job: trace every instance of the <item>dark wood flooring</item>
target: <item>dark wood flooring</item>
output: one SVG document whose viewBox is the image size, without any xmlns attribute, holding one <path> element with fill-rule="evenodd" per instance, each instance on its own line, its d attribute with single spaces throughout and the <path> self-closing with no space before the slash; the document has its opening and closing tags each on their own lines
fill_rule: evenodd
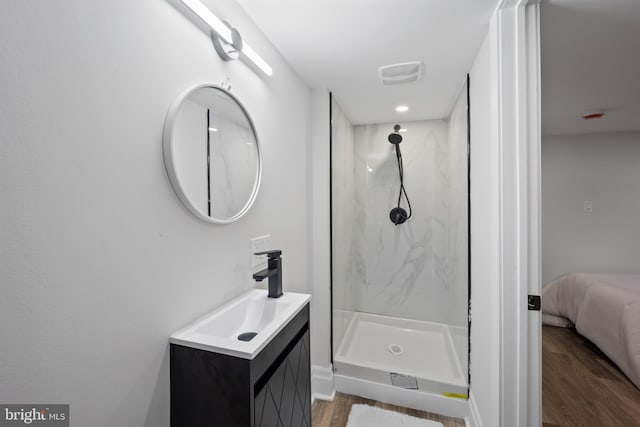
<svg viewBox="0 0 640 427">
<path fill-rule="evenodd" d="M 555 427 L 592 426 L 597 427 L 640 426 L 640 391 L 626 377 L 596 346 L 572 329 L 542 326 L 542 393 L 543 427 Z"/>
<path fill-rule="evenodd" d="M 433 414 L 423 411 L 406 408 L 388 404 L 356 396 L 339 393 L 337 393 L 333 401 L 326 401 L 316 400 L 313 405 L 312 412 L 312 423 L 313 427 L 345 427 L 352 404 L 366 404 L 384 409 L 391 410 L 416 417 L 440 422 L 446 427 L 465 427 L 464 421 L 461 419 Z"/>
</svg>

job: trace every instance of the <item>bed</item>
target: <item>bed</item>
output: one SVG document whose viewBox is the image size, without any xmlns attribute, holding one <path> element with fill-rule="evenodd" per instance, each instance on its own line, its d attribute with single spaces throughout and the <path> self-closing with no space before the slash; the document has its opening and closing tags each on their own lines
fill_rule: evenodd
<svg viewBox="0 0 640 427">
<path fill-rule="evenodd" d="M 575 325 L 576 331 L 597 345 L 621 369 L 636 386 L 640 389 L 640 275 L 598 274 L 577 273 L 562 277 L 548 284 L 542 290 L 542 323 L 555 326 L 570 327 Z"/>
</svg>

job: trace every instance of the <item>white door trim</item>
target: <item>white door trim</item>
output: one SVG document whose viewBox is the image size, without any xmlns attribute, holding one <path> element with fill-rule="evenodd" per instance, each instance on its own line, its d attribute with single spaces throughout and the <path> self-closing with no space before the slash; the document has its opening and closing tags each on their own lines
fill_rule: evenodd
<svg viewBox="0 0 640 427">
<path fill-rule="evenodd" d="M 541 295 L 541 159 L 541 86 L 540 67 L 541 61 L 540 38 L 540 4 L 531 4 L 526 7 L 526 22 L 527 92 L 527 136 L 528 140 L 527 149 L 528 165 L 527 178 L 528 216 L 527 227 L 528 256 L 527 261 L 528 295 Z M 527 318 L 527 341 L 528 347 L 525 351 L 527 356 L 527 382 L 524 386 L 527 393 L 527 426 L 542 426 L 542 366 L 541 311 L 527 311 Z"/>
<path fill-rule="evenodd" d="M 497 95 L 499 163 L 500 263 L 499 291 L 500 323 L 500 426 L 535 426 L 541 424 L 540 397 L 540 313 L 527 311 L 527 297 L 529 293 L 540 294 L 540 134 L 539 45 L 539 6 L 537 1 L 517 0 L 503 0 L 496 12 L 496 78 Z"/>
</svg>

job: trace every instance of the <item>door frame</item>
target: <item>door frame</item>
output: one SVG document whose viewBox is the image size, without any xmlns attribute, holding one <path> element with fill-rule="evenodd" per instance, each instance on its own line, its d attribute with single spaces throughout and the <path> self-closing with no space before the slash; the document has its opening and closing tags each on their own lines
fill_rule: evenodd
<svg viewBox="0 0 640 427">
<path fill-rule="evenodd" d="M 501 426 L 541 426 L 541 312 L 528 310 L 528 295 L 540 295 L 541 201 L 540 179 L 541 173 L 540 98 L 540 27 L 539 0 L 502 0 L 498 6 L 495 18 L 497 37 L 496 56 L 494 60 L 497 95 L 497 121 L 499 152 L 499 197 L 500 227 L 499 250 L 500 363 L 500 407 L 499 414 Z"/>
</svg>

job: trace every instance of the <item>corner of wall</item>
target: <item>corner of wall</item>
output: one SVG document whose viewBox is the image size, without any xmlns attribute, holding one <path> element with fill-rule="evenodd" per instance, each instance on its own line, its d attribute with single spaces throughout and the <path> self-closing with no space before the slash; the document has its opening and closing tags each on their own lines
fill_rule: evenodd
<svg viewBox="0 0 640 427">
<path fill-rule="evenodd" d="M 311 282 L 312 301 L 311 306 L 311 323 L 312 351 L 311 358 L 313 366 L 326 366 L 331 364 L 330 343 L 331 332 L 330 327 L 330 284 L 331 278 L 330 255 L 331 248 L 330 241 L 330 213 L 329 209 L 330 199 L 329 179 L 330 169 L 329 141 L 330 136 L 329 93 L 327 89 L 313 89 L 311 95 L 311 180 L 311 217 L 308 225 L 311 229 Z"/>
<path fill-rule="evenodd" d="M 465 419 L 465 425 L 468 427 L 483 427 L 484 425 L 481 418 L 480 413 L 478 409 L 474 394 L 470 392 L 468 401 L 469 409 L 469 415 Z"/>
<path fill-rule="evenodd" d="M 325 366 L 313 365 L 311 368 L 311 378 L 312 400 L 315 401 L 315 399 L 332 401 L 335 395 L 335 388 L 333 380 L 333 370 L 332 365 Z"/>
</svg>

